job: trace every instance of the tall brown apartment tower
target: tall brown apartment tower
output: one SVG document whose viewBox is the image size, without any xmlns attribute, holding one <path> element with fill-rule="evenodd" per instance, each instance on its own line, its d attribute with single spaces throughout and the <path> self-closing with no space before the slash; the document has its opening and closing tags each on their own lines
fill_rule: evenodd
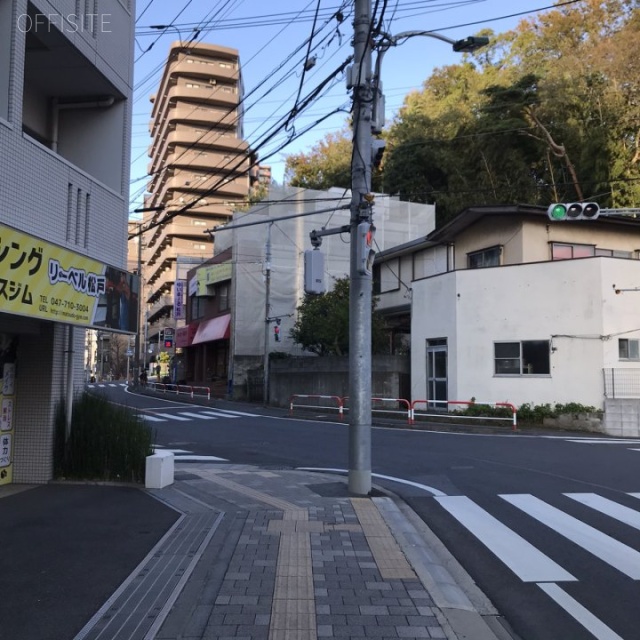
<svg viewBox="0 0 640 640">
<path fill-rule="evenodd" d="M 176 280 L 185 279 L 187 270 L 213 256 L 213 238 L 205 231 L 230 220 L 233 205 L 246 200 L 250 186 L 249 172 L 251 153 L 243 137 L 242 97 L 243 91 L 238 50 L 210 44 L 182 44 L 177 42 L 172 44 L 157 94 L 150 97 L 153 106 L 150 127 L 151 138 L 148 195 L 145 199 L 145 209 L 155 209 L 144 213 L 144 224 L 161 221 L 188 205 L 188 210 L 143 234 L 142 243 L 143 300 L 147 303 L 147 327 L 150 342 L 156 342 L 159 331 L 164 326 L 175 327 L 173 295 Z"/>
</svg>

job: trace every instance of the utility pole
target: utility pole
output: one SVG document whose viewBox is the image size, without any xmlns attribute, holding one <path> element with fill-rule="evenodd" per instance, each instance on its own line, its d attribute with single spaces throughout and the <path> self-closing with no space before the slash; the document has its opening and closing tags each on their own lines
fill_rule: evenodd
<svg viewBox="0 0 640 640">
<path fill-rule="evenodd" d="M 270 313 L 270 295 L 271 273 L 271 228 L 273 223 L 269 221 L 267 229 L 267 239 L 265 249 L 265 302 L 264 341 L 263 368 L 264 372 L 263 379 L 263 403 L 266 407 L 269 402 L 269 332 L 271 320 Z"/>
<path fill-rule="evenodd" d="M 351 171 L 352 175 L 352 192 L 350 226 L 350 268 L 349 333 L 349 472 L 348 483 L 349 493 L 365 497 L 371 490 L 371 316 L 372 282 L 371 274 L 364 274 L 358 269 L 357 256 L 357 230 L 360 223 L 371 218 L 370 188 L 371 184 L 371 163 L 372 71 L 370 34 L 371 22 L 370 0 L 355 0 L 354 39 L 354 60 L 350 81 L 353 87 L 353 147 Z"/>
<path fill-rule="evenodd" d="M 140 338 L 141 328 L 140 324 L 141 320 L 141 314 L 142 304 L 141 300 L 143 292 L 142 287 L 141 261 L 142 249 L 142 243 L 143 239 L 141 231 L 142 227 L 142 223 L 138 223 L 138 235 L 137 266 L 138 284 L 137 307 L 136 313 L 138 325 L 135 336 L 134 376 L 139 376 L 140 372 L 140 352 L 141 342 Z M 134 378 L 134 383 L 140 378 Z"/>
</svg>

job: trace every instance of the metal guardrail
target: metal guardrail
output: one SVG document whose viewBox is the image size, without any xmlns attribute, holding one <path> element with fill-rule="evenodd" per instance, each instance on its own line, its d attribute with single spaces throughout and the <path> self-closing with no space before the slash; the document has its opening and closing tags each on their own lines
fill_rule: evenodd
<svg viewBox="0 0 640 640">
<path fill-rule="evenodd" d="M 429 408 L 430 405 L 437 404 L 445 404 L 447 409 L 450 405 L 482 406 L 499 407 L 504 407 L 510 409 L 512 414 L 511 417 L 491 416 L 464 416 L 465 419 L 478 419 L 486 421 L 490 420 L 499 421 L 509 421 L 512 425 L 512 430 L 516 431 L 517 425 L 517 408 L 513 404 L 506 402 L 488 402 L 472 400 L 468 401 L 436 400 L 416 400 L 411 403 L 411 424 L 414 424 L 416 416 L 421 417 L 436 417 L 440 418 L 453 417 L 460 417 L 455 414 L 443 413 L 434 414 L 422 413 L 416 413 L 416 405 L 423 404 Z"/>
<path fill-rule="evenodd" d="M 407 399 L 399 398 L 390 398 L 374 397 L 370 399 L 372 403 L 371 408 L 372 413 L 376 413 L 399 414 L 406 415 L 408 424 L 412 424 L 411 419 L 411 404 Z M 343 410 L 348 411 L 349 409 L 347 405 L 349 397 L 345 395 L 342 399 L 345 406 Z M 392 403 L 395 403 L 396 407 L 394 408 L 388 406 Z M 375 406 L 378 405 L 382 404 L 382 406 Z"/>
<path fill-rule="evenodd" d="M 153 382 L 148 382 L 145 386 L 153 390 L 165 393 L 171 393 L 187 395 L 191 398 L 198 396 L 206 397 L 208 401 L 212 395 L 209 387 L 202 387 L 187 385 L 168 384 Z"/>
<path fill-rule="evenodd" d="M 416 407 L 423 404 L 428 408 L 435 404 L 442 404 L 446 410 L 452 405 L 503 407 L 508 409 L 512 412 L 510 417 L 494 416 L 464 416 L 464 419 L 490 421 L 509 421 L 512 425 L 512 431 L 517 429 L 517 407 L 510 402 L 486 402 L 474 400 L 465 401 L 455 400 L 416 400 L 412 402 L 402 398 L 389 398 L 373 397 L 372 402 L 371 413 L 381 413 L 406 415 L 408 425 L 414 425 L 416 417 L 435 417 L 439 418 L 460 417 L 459 415 L 446 413 L 425 413 L 421 411 L 417 412 Z M 328 409 L 337 410 L 340 420 L 344 420 L 344 413 L 349 410 L 348 404 L 349 396 L 342 397 L 334 395 L 293 394 L 290 398 L 290 413 L 292 417 L 295 407 L 309 409 Z M 299 399 L 316 400 L 315 404 L 306 403 L 302 404 L 295 401 Z M 317 403 L 326 400 L 330 400 L 336 404 L 331 406 Z M 389 407 L 390 403 L 395 403 L 396 407 Z"/>
<path fill-rule="evenodd" d="M 311 409 L 332 409 L 338 411 L 339 418 L 342 422 L 344 414 L 344 408 L 343 399 L 338 396 L 326 395 L 293 394 L 290 398 L 290 415 L 293 415 L 294 409 L 296 407 Z M 297 399 L 314 399 L 319 401 L 330 400 L 335 402 L 335 406 L 329 406 L 317 404 L 297 404 L 293 401 Z"/>
</svg>

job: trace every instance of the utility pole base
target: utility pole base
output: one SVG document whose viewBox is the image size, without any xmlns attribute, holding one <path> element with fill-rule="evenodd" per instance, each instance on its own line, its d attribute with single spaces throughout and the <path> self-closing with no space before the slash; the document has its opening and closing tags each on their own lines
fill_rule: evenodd
<svg viewBox="0 0 640 640">
<path fill-rule="evenodd" d="M 349 493 L 356 496 L 365 497 L 371 493 L 371 470 L 358 470 L 350 469 L 348 477 L 348 487 Z"/>
</svg>

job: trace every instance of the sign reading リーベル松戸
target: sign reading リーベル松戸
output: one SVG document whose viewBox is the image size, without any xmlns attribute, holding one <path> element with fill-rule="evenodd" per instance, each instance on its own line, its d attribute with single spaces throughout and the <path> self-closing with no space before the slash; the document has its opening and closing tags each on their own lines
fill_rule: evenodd
<svg viewBox="0 0 640 640">
<path fill-rule="evenodd" d="M 87 327 L 101 328 L 130 333 L 137 332 L 137 314 L 139 283 L 137 276 L 0 224 L 0 308 L 4 312 Z"/>
</svg>

